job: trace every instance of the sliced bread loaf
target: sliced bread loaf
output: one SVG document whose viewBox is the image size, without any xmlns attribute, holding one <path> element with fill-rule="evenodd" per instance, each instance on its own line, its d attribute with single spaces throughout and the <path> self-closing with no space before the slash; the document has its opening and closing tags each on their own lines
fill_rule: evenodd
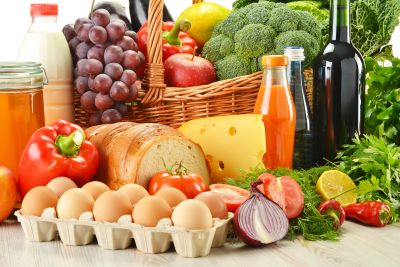
<svg viewBox="0 0 400 267">
<path fill-rule="evenodd" d="M 154 174 L 165 169 L 164 165 L 169 166 L 177 162 L 181 162 L 187 168 L 189 173 L 195 173 L 203 177 L 206 183 L 209 184 L 209 171 L 204 154 L 200 146 L 194 143 L 185 137 L 179 132 L 171 127 L 159 124 L 149 123 L 139 124 L 127 122 L 123 122 L 114 124 L 95 126 L 87 129 L 88 139 L 98 148 L 100 155 L 100 165 L 95 178 L 107 184 L 113 189 L 117 189 L 122 185 L 131 182 L 137 183 L 143 186 L 147 187 L 149 181 Z"/>
</svg>

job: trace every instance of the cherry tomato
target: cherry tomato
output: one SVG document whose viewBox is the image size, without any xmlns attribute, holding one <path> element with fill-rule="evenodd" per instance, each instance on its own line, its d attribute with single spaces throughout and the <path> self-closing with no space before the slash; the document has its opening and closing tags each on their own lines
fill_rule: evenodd
<svg viewBox="0 0 400 267">
<path fill-rule="evenodd" d="M 302 190 L 297 181 L 290 177 L 286 176 L 276 178 L 276 177 L 268 173 L 260 175 L 258 179 L 263 181 L 264 193 L 265 196 L 279 205 L 283 210 L 289 219 L 295 218 L 299 216 L 303 210 L 304 206 L 304 195 Z"/>
<path fill-rule="evenodd" d="M 193 198 L 202 192 L 207 191 L 207 186 L 204 181 L 204 180 L 201 176 L 194 174 L 185 174 L 177 175 L 171 174 L 165 170 L 154 175 L 150 181 L 148 189 L 150 195 L 153 195 L 159 190 L 163 187 L 173 187 L 178 189 L 184 193 L 188 199 Z"/>
<path fill-rule="evenodd" d="M 232 185 L 222 184 L 211 184 L 209 187 L 211 191 L 218 193 L 222 198 L 227 207 L 229 212 L 235 212 L 238 207 L 245 201 L 250 197 L 250 192 L 247 190 Z"/>
</svg>

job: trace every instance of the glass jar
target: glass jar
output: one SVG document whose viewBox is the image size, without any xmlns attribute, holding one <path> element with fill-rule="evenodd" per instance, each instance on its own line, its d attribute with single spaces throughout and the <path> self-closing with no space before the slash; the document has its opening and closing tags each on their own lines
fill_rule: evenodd
<svg viewBox="0 0 400 267">
<path fill-rule="evenodd" d="M 33 132 L 44 125 L 43 90 L 43 85 L 48 82 L 44 70 L 40 64 L 32 62 L 0 62 L 0 141 L 0 164 L 10 168 L 17 176 L 19 161 L 23 151 Z"/>
</svg>

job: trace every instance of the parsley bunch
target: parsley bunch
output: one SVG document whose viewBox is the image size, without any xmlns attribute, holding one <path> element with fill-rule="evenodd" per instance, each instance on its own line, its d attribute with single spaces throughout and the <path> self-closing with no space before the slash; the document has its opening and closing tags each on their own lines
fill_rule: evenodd
<svg viewBox="0 0 400 267">
<path fill-rule="evenodd" d="M 357 136 L 353 140 L 353 144 L 345 145 L 343 150 L 337 155 L 338 163 L 337 167 L 343 172 L 348 174 L 357 184 L 357 192 L 359 195 L 359 201 L 372 200 L 379 200 L 385 202 L 391 206 L 392 210 L 392 218 L 391 222 L 395 222 L 398 218 L 400 213 L 400 147 L 393 143 L 387 143 L 384 138 L 380 138 L 372 135 L 362 137 Z"/>
<path fill-rule="evenodd" d="M 365 132 L 368 134 L 372 134 L 380 137 L 384 137 L 389 143 L 395 143 L 400 146 L 400 78 L 400 59 L 393 59 L 391 62 L 392 66 L 383 67 L 376 61 L 370 58 L 366 60 L 367 78 L 367 84 L 368 88 L 366 96 L 365 117 Z"/>
</svg>

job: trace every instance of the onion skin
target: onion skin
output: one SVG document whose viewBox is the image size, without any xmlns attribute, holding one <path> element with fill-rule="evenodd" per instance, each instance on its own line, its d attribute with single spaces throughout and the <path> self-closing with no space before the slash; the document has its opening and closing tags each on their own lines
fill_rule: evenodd
<svg viewBox="0 0 400 267">
<path fill-rule="evenodd" d="M 244 242 L 249 246 L 258 247 L 263 246 L 267 244 L 275 242 L 285 237 L 287 234 L 289 226 L 289 221 L 281 207 L 274 202 L 265 197 L 256 186 L 263 182 L 257 181 L 251 184 L 251 197 L 242 204 L 236 211 L 233 220 L 233 228 L 237 236 Z M 247 213 L 247 215 L 252 212 L 254 212 L 250 215 L 254 215 L 255 211 L 251 210 L 244 210 L 248 208 L 246 203 L 250 201 L 265 201 L 270 207 L 273 206 L 273 210 L 271 210 L 271 213 L 274 213 L 276 221 L 280 220 L 281 231 L 283 230 L 278 238 L 272 239 L 269 243 L 264 243 L 260 240 L 251 237 L 249 233 L 239 225 L 241 225 L 241 220 L 246 220 L 246 217 L 242 213 Z M 247 222 L 247 224 L 253 223 L 253 228 L 255 220 L 253 216 L 252 219 L 253 220 Z M 271 233 L 265 228 L 266 232 Z"/>
</svg>

